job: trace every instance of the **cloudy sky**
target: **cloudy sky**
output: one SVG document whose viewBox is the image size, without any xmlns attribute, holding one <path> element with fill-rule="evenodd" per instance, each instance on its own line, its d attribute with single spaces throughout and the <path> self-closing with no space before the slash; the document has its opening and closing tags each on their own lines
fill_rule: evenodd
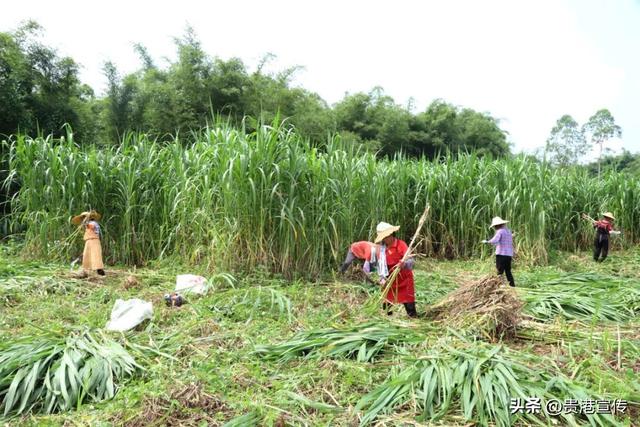
<svg viewBox="0 0 640 427">
<path fill-rule="evenodd" d="M 277 55 L 274 70 L 296 65 L 305 66 L 294 82 L 318 93 L 331 104 L 341 99 L 346 92 L 368 91 L 379 85 L 399 103 L 406 104 L 411 97 L 418 111 L 437 98 L 492 114 L 500 119 L 516 151 L 530 151 L 542 145 L 559 116 L 569 113 L 581 123 L 600 108 L 609 108 L 623 130 L 623 139 L 610 144 L 611 148 L 640 152 L 640 122 L 637 118 L 640 84 L 640 0 L 572 0 L 514 1 L 507 0 L 393 1 L 326 0 L 320 1 L 243 0 L 158 2 L 112 0 L 108 2 L 24 0 L 4 3 L 0 15 L 0 31 L 12 31 L 25 19 L 34 19 L 45 28 L 45 42 L 82 64 L 82 79 L 101 94 L 106 82 L 100 71 L 105 60 L 113 60 L 124 73 L 136 70 L 140 65 L 131 45 L 141 42 L 158 61 L 175 57 L 174 37 L 182 35 L 187 25 L 192 25 L 207 52 L 222 58 L 239 57 L 252 68 L 266 52 Z"/>
</svg>

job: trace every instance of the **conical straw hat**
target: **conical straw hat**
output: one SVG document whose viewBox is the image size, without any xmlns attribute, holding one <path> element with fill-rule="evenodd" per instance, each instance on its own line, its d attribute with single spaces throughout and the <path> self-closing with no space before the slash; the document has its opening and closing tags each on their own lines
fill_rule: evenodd
<svg viewBox="0 0 640 427">
<path fill-rule="evenodd" d="M 89 220 L 100 220 L 101 216 L 101 214 L 94 210 L 90 210 L 92 211 L 87 211 L 83 212 L 80 214 L 73 217 L 72 216 L 71 222 L 72 224 L 77 225 L 81 224 L 85 217 L 88 217 Z"/>
<path fill-rule="evenodd" d="M 394 226 L 388 223 L 384 222 L 380 222 L 376 228 L 377 235 L 374 242 L 377 243 L 381 242 L 384 238 L 390 235 L 396 231 L 399 230 L 400 226 Z"/>
<path fill-rule="evenodd" d="M 509 222 L 509 221 L 504 220 L 498 216 L 493 218 L 491 223 L 490 227 L 494 227 L 496 226 L 505 224 Z"/>
</svg>

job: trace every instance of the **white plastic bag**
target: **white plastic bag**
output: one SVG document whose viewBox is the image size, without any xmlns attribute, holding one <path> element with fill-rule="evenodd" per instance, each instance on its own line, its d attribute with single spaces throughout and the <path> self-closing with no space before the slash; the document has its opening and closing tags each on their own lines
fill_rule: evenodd
<svg viewBox="0 0 640 427">
<path fill-rule="evenodd" d="M 107 323 L 106 328 L 107 330 L 116 331 L 126 331 L 132 329 L 147 319 L 151 319 L 153 315 L 152 303 L 139 299 L 131 299 L 127 300 L 117 299 L 111 313 L 111 320 Z"/>
<path fill-rule="evenodd" d="M 207 279 L 201 276 L 189 274 L 184 275 L 178 275 L 176 279 L 176 284 L 175 291 L 185 294 L 190 292 L 202 295 L 207 292 Z"/>
</svg>

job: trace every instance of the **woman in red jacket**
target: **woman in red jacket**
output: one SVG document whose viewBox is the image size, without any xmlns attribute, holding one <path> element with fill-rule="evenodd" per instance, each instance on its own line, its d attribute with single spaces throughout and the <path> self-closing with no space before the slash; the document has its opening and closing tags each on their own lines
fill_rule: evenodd
<svg viewBox="0 0 640 427">
<path fill-rule="evenodd" d="M 415 292 L 413 271 L 414 259 L 410 257 L 402 263 L 402 259 L 408 250 L 407 244 L 403 241 L 397 238 L 394 233 L 401 227 L 382 222 L 377 225 L 377 235 L 374 243 L 383 243 L 381 253 L 384 253 L 379 266 L 379 274 L 383 277 L 381 284 L 389 289 L 386 295 L 387 302 L 384 303 L 384 308 L 390 313 L 390 304 L 394 303 L 402 303 L 410 317 L 417 317 L 415 302 Z M 386 286 L 385 279 L 391 276 L 393 272 L 397 268 L 401 269 L 390 286 Z"/>
</svg>

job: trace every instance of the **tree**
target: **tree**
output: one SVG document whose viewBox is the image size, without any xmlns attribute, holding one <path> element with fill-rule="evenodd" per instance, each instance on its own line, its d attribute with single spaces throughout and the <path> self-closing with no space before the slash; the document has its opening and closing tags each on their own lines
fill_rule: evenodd
<svg viewBox="0 0 640 427">
<path fill-rule="evenodd" d="M 616 137 L 622 137 L 622 132 L 621 127 L 616 124 L 612 115 L 608 109 L 601 109 L 591 116 L 586 124 L 585 123 L 584 129 L 590 136 L 591 143 L 599 145 L 598 170 L 598 176 L 601 169 L 600 165 L 602 157 L 603 147 L 604 143 L 610 139 Z"/>
<path fill-rule="evenodd" d="M 210 102 L 211 98 L 208 84 L 213 72 L 213 65 L 211 59 L 202 48 L 201 44 L 192 28 L 188 27 L 183 38 L 175 40 L 178 50 L 178 62 L 171 65 L 169 72 L 169 81 L 174 90 L 174 98 L 177 122 L 175 123 L 176 129 L 196 129 L 204 124 L 210 113 Z"/>
<path fill-rule="evenodd" d="M 32 113 L 29 103 L 29 93 L 28 88 L 32 87 L 31 80 L 31 71 L 23 51 L 12 34 L 0 33 L 0 100 L 0 134 L 8 135 L 20 129 L 28 128 L 32 120 Z"/>
<path fill-rule="evenodd" d="M 546 142 L 544 153 L 544 158 L 546 162 L 547 158 L 552 163 L 559 166 L 565 166 L 578 163 L 583 156 L 588 152 L 589 146 L 586 140 L 583 128 L 569 115 L 563 115 L 556 123 L 552 129 L 549 137 Z"/>
<path fill-rule="evenodd" d="M 335 119 L 332 111 L 327 104 L 319 95 L 300 88 L 297 88 L 292 90 L 295 96 L 293 103 L 293 114 L 291 118 L 293 124 L 300 133 L 311 140 L 314 144 L 319 145 L 325 144 L 330 134 L 336 134 L 336 128 Z"/>
<path fill-rule="evenodd" d="M 317 94 L 300 87 L 293 86 L 293 77 L 301 67 L 295 66 L 273 73 L 265 73 L 265 66 L 274 56 L 268 53 L 251 74 L 239 58 L 225 60 L 206 54 L 192 28 L 187 28 L 183 36 L 175 39 L 177 59 L 160 68 L 143 45 L 135 44 L 134 49 L 141 61 L 140 68 L 132 73 L 121 76 L 113 63 L 106 62 L 103 69 L 107 82 L 105 97 L 96 100 L 91 89 L 79 81 L 77 64 L 70 58 L 59 58 L 56 52 L 40 43 L 35 38 L 40 28 L 36 23 L 29 23 L 14 33 L 0 33 L 0 123 L 0 133 L 12 134 L 17 132 L 31 134 L 38 132 L 60 136 L 63 124 L 70 124 L 79 142 L 91 141 L 99 129 L 99 142 L 118 143 L 124 133 L 131 131 L 144 132 L 161 140 L 179 132 L 188 139 L 197 134 L 189 132 L 204 127 L 212 117 L 226 119 L 239 125 L 246 115 L 255 120 L 247 120 L 242 123 L 249 130 L 258 123 L 270 123 L 277 117 L 294 126 L 302 136 L 319 146 L 327 142 L 327 135 L 340 132 L 345 145 L 362 145 L 367 149 L 390 157 L 401 151 L 410 156 L 435 158 L 439 153 L 473 151 L 483 155 L 501 156 L 509 153 L 505 132 L 500 129 L 498 121 L 488 114 L 460 108 L 439 100 L 433 102 L 425 112 L 414 114 L 412 99 L 405 105 L 398 104 L 378 86 L 368 92 L 347 95 L 332 108 Z"/>
<path fill-rule="evenodd" d="M 123 79 L 120 76 L 115 65 L 111 62 L 105 62 L 103 71 L 107 79 L 107 95 L 103 102 L 105 106 L 103 119 L 107 134 L 105 138 L 112 143 L 117 143 L 126 131 L 134 129 L 135 123 L 133 124 L 131 111 L 132 107 L 131 101 L 136 90 L 136 83 L 134 79 L 128 76 Z"/>
<path fill-rule="evenodd" d="M 58 56 L 57 52 L 38 41 L 42 29 L 37 23 L 30 21 L 11 33 L 0 33 L 0 120 L 0 134 L 8 135 L 19 132 L 32 134 L 39 132 L 60 136 L 66 132 L 61 128 L 65 123 L 70 125 L 78 136 L 88 139 L 94 137 L 95 125 L 93 110 L 94 102 L 92 89 L 79 81 L 79 67 L 72 58 Z"/>
<path fill-rule="evenodd" d="M 621 154 L 610 156 L 605 156 L 602 158 L 601 165 L 603 171 L 610 170 L 616 172 L 626 172 L 640 177 L 640 153 L 632 153 L 624 149 L 623 149 Z M 598 170 L 598 162 L 595 162 L 588 165 L 589 170 L 592 174 L 596 174 Z"/>
<path fill-rule="evenodd" d="M 506 138 L 507 132 L 500 128 L 498 119 L 494 118 L 488 114 L 479 112 L 469 108 L 463 108 L 457 116 L 457 124 L 461 131 L 461 139 L 462 147 L 465 151 L 474 152 L 481 156 L 486 155 L 492 156 L 496 158 L 506 156 L 511 152 Z"/>
<path fill-rule="evenodd" d="M 461 145 L 460 129 L 458 127 L 457 120 L 458 112 L 456 107 L 442 100 L 435 100 L 427 107 L 426 111 L 417 114 L 413 129 L 421 131 L 419 137 L 413 140 L 414 154 L 419 155 L 423 154 L 430 158 L 449 152 L 457 152 Z"/>
<path fill-rule="evenodd" d="M 346 96 L 334 106 L 337 128 L 339 132 L 347 132 L 351 141 L 355 134 L 366 147 L 379 150 L 382 155 L 392 155 L 400 151 L 407 153 L 413 152 L 410 136 L 410 122 L 412 117 L 410 112 L 402 106 L 395 104 L 393 98 L 385 94 L 382 88 L 376 87 L 368 93 L 358 93 Z"/>
<path fill-rule="evenodd" d="M 434 158 L 441 154 L 456 153 L 463 151 L 498 157 L 509 154 L 509 146 L 506 140 L 506 132 L 500 129 L 498 120 L 485 113 L 480 113 L 468 108 L 461 109 L 441 100 L 433 101 L 424 112 L 414 115 L 410 112 L 411 106 L 410 102 L 406 107 L 396 104 L 392 98 L 384 94 L 381 88 L 375 88 L 369 94 L 359 93 L 348 95 L 340 102 L 334 106 L 338 131 L 349 132 L 349 140 L 354 141 L 358 140 L 370 147 L 379 147 L 381 154 L 389 156 L 401 151 L 411 156 Z"/>
<path fill-rule="evenodd" d="M 509 146 L 506 141 L 506 132 L 500 129 L 498 120 L 485 113 L 481 113 L 469 108 L 461 109 L 442 100 L 435 100 L 428 107 L 426 111 L 415 116 L 411 126 L 411 143 L 414 155 L 425 155 L 431 159 L 440 154 L 462 152 L 460 151 L 476 152 L 480 155 L 490 155 L 497 157 L 509 154 Z"/>
</svg>

